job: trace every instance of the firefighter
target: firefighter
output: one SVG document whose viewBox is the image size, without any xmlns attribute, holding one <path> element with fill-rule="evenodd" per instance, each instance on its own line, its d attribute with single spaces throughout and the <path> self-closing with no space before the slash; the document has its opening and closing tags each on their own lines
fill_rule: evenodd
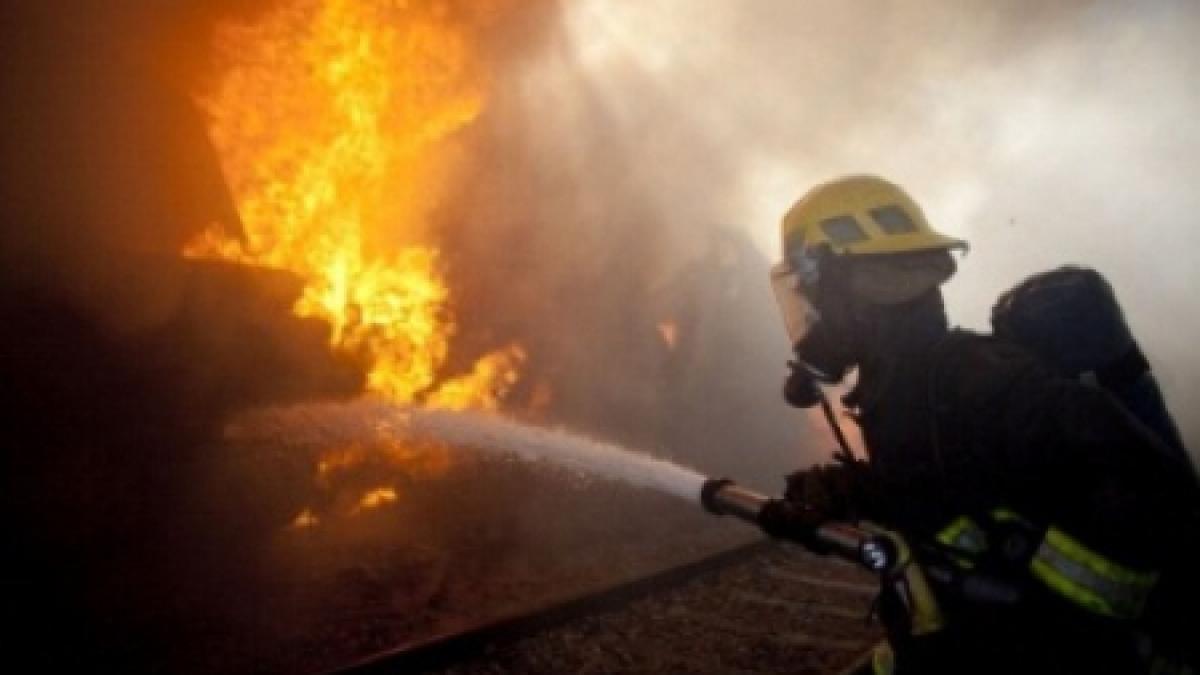
<svg viewBox="0 0 1200 675">
<path fill-rule="evenodd" d="M 788 496 L 830 519 L 869 520 L 930 546 L 914 548 L 917 564 L 926 550 L 949 556 L 965 570 L 985 569 L 1024 590 L 1019 603 L 1001 608 L 934 588 L 936 611 L 886 583 L 878 605 L 891 648 L 875 653 L 876 672 L 1134 673 L 1179 666 L 1180 657 L 1168 653 L 1181 623 L 1171 615 L 1169 582 L 1197 549 L 1194 477 L 1158 446 L 1159 441 L 1103 390 L 1055 374 L 1018 345 L 950 327 L 939 287 L 957 271 L 953 252 L 966 244 L 932 230 L 919 206 L 898 186 L 874 176 L 849 176 L 814 187 L 783 218 L 783 261 L 772 269 L 772 280 L 796 354 L 784 392 L 790 403 L 804 408 L 822 402 L 822 388 L 856 372 L 853 387 L 844 400 L 861 429 L 868 457 L 800 471 L 789 477 Z"/>
</svg>

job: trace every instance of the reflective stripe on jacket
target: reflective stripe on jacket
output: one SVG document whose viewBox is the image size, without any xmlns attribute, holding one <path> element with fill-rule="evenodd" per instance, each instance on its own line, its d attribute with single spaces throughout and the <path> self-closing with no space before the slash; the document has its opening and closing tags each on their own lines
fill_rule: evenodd
<svg viewBox="0 0 1200 675">
<path fill-rule="evenodd" d="M 1052 590 L 1076 604 L 1095 613 L 1118 619 L 1134 619 L 1140 616 L 1158 577 L 1156 573 L 1136 571 L 1121 565 L 1097 553 L 1057 528 L 1050 527 L 1030 564 L 1033 575 Z"/>
<path fill-rule="evenodd" d="M 1050 527 L 1029 562 L 1029 569 L 1034 577 L 1056 594 L 1093 613 L 1116 619 L 1135 619 L 1139 617 L 1157 580 L 1157 573 L 1133 570 L 1099 554 L 1058 528 Z M 960 516 L 937 534 L 938 541 L 962 555 L 957 558 L 963 568 L 973 567 L 973 559 L 989 551 L 996 542 L 991 542 L 987 531 L 968 516 Z M 1020 517 L 1009 511 L 996 510 L 990 515 L 996 523 Z"/>
</svg>

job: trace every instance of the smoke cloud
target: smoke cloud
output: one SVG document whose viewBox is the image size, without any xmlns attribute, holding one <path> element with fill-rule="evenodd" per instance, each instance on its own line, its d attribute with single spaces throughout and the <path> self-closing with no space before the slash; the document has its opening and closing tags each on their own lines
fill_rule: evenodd
<svg viewBox="0 0 1200 675">
<path fill-rule="evenodd" d="M 1093 265 L 1112 281 L 1191 446 L 1200 440 L 1200 424 L 1192 413 L 1200 388 L 1191 348 L 1200 332 L 1195 304 L 1198 195 L 1193 189 L 1199 140 L 1196 32 L 1200 10 L 1187 2 L 956 3 L 700 2 L 681 0 L 635 3 L 577 0 L 561 4 L 536 53 L 503 75 L 501 96 L 488 113 L 490 156 L 474 179 L 464 231 L 481 234 L 491 254 L 468 257 L 504 268 L 474 275 L 503 290 L 515 316 L 534 306 L 562 339 L 587 344 L 599 319 L 654 296 L 655 282 L 718 269 L 704 251 L 727 223 L 729 237 L 753 242 L 750 264 L 739 267 L 745 293 L 731 322 L 755 352 L 723 353 L 726 379 L 774 396 L 786 351 L 770 306 L 749 307 L 767 294 L 765 261 L 777 255 L 777 223 L 784 210 L 811 185 L 848 172 L 874 172 L 901 183 L 922 203 L 935 227 L 970 241 L 972 249 L 946 290 L 953 321 L 984 331 L 993 299 L 1026 275 L 1066 263 Z M 807 452 L 791 462 L 813 462 L 829 447 L 818 429 L 808 428 Z M 783 424 L 798 424 L 769 396 L 754 401 Z M 714 318 L 718 303 L 693 287 L 693 297 Z M 709 395 L 734 399 L 718 386 Z"/>
</svg>

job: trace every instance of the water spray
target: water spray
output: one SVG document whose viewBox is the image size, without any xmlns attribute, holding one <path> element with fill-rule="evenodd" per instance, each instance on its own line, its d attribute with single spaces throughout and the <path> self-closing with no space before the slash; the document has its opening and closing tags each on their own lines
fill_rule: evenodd
<svg viewBox="0 0 1200 675">
<path fill-rule="evenodd" d="M 654 489 L 700 505 L 715 515 L 730 516 L 755 525 L 772 537 L 794 541 L 817 553 L 837 555 L 878 574 L 886 584 L 901 584 L 921 619 L 922 630 L 935 631 L 941 624 L 941 614 L 932 586 L 943 592 L 998 607 L 1016 606 L 1023 591 L 1005 581 L 977 571 L 965 572 L 937 546 L 918 546 L 916 552 L 902 535 L 868 523 L 856 524 L 830 520 L 815 510 L 791 500 L 767 497 L 725 478 L 710 478 L 690 468 L 610 443 L 596 440 L 566 431 L 537 427 L 487 413 L 405 408 L 382 401 L 360 400 L 352 403 L 308 405 L 266 410 L 246 417 L 226 430 L 230 440 L 269 440 L 274 443 L 326 446 L 375 439 L 389 441 L 434 440 L 458 447 L 498 453 L 532 462 L 549 462 L 570 470 L 621 481 L 634 486 Z"/>
<path fill-rule="evenodd" d="M 327 445 L 380 438 L 389 440 L 428 439 L 487 452 L 499 452 L 531 462 L 550 462 L 567 469 L 618 480 L 639 487 L 651 488 L 703 506 L 714 515 L 728 515 L 756 525 L 771 536 L 798 542 L 816 551 L 842 556 L 878 573 L 894 568 L 901 559 L 901 547 L 889 533 L 823 519 L 818 513 L 787 500 L 769 498 L 727 479 L 713 479 L 677 463 L 565 431 L 534 426 L 486 413 L 406 408 L 380 401 L 362 400 L 353 403 L 309 405 L 267 410 L 244 419 L 226 433 L 233 439 L 252 440 L 264 437 L 296 443 Z"/>
</svg>

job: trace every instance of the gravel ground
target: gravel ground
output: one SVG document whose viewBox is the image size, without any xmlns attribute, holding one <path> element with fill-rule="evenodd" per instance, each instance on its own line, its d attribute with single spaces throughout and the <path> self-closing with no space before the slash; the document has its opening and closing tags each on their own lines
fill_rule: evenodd
<svg viewBox="0 0 1200 675">
<path fill-rule="evenodd" d="M 382 650 L 532 611 L 661 571 L 758 538 L 752 527 L 706 514 L 699 506 L 651 491 L 570 474 L 548 466 L 461 456 L 444 475 L 416 480 L 378 474 L 371 480 L 391 479 L 398 489 L 396 501 L 354 516 L 328 515 L 317 528 L 286 528 L 288 509 L 278 507 L 276 492 L 290 460 L 305 468 L 302 460 L 254 458 L 221 475 L 185 519 L 192 524 L 140 570 L 121 565 L 96 581 L 92 600 L 99 654 L 61 661 L 68 670 L 86 663 L 105 671 L 183 673 L 314 673 L 342 667 Z"/>
<path fill-rule="evenodd" d="M 377 652 L 532 612 L 653 574 L 761 538 L 754 529 L 730 518 L 714 518 L 696 504 L 647 490 L 573 474 L 550 466 L 454 453 L 450 466 L 438 476 L 409 476 L 397 469 L 376 466 L 360 477 L 363 487 L 383 483 L 395 486 L 395 500 L 361 513 L 338 511 L 339 495 L 310 486 L 313 458 L 289 453 L 243 451 L 228 459 L 213 457 L 211 478 L 198 480 L 168 516 L 173 526 L 158 546 L 130 559 L 91 569 L 87 596 L 81 600 L 89 644 L 39 658 L 63 671 L 194 673 L 315 673 L 347 666 Z M 822 672 L 849 661 L 876 633 L 866 622 L 870 579 L 853 568 L 782 547 L 634 603 L 495 650 L 484 660 L 459 665 L 452 673 L 686 672 Z M 319 526 L 299 529 L 287 526 L 300 505 L 327 503 Z"/>
<path fill-rule="evenodd" d="M 676 588 L 638 599 L 621 608 L 589 616 L 509 643 L 489 646 L 483 656 L 440 671 L 440 675 L 470 675 L 592 673 L 677 673 L 733 675 L 755 673 L 837 673 L 861 656 L 880 636 L 878 625 L 867 619 L 876 586 L 869 575 L 845 564 L 813 556 L 788 545 L 775 545 L 762 554 L 700 576 Z"/>
</svg>

